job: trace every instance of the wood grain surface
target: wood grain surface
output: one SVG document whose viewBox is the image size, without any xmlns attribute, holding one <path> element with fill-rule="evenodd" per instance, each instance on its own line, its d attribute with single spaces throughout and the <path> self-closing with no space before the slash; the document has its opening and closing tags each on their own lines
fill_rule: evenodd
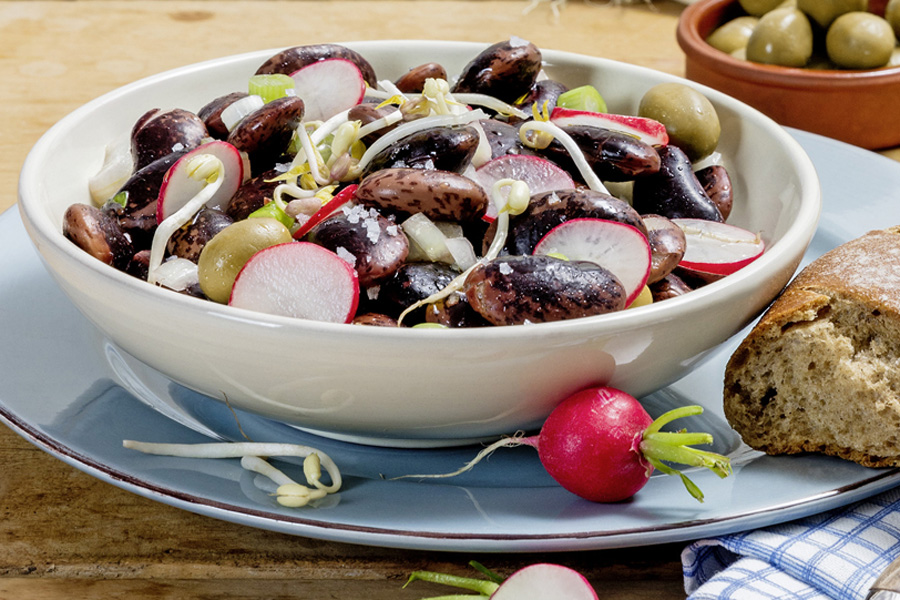
<svg viewBox="0 0 900 600">
<path fill-rule="evenodd" d="M 542 555 L 476 555 L 392 550 L 318 541 L 262 531 L 193 514 L 142 498 L 90 477 L 39 450 L 0 425 L 0 599 L 236 599 L 241 598 L 370 600 L 414 598 L 448 593 L 447 589 L 423 583 L 401 590 L 409 571 L 421 568 L 470 575 L 466 562 L 474 558 L 503 573 L 537 560 L 552 560 L 582 570 L 605 600 L 666 600 L 684 597 L 680 564 L 681 544 L 619 550 Z M 565 2 L 412 0 L 302 1 L 242 1 L 108 0 L 42 1 L 0 1 L 0 211 L 14 207 L 19 170 L 32 144 L 55 122 L 88 100 L 139 78 L 186 64 L 240 52 L 316 42 L 373 39 L 447 39 L 491 43 L 514 34 L 543 47 L 598 55 L 682 75 L 684 60 L 673 35 L 682 4 L 662 1 L 617 7 L 602 0 Z M 885 153 L 900 159 L 896 150 Z"/>
</svg>

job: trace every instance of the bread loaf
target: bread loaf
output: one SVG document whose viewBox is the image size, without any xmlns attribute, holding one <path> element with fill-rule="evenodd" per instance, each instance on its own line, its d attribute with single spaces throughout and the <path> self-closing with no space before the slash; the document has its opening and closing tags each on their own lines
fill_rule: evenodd
<svg viewBox="0 0 900 600">
<path fill-rule="evenodd" d="M 750 447 L 772 454 L 815 452 L 836 456 L 868 466 L 900 466 L 900 226 L 889 230 L 872 231 L 827 253 L 806 267 L 786 288 L 736 350 L 727 364 L 724 385 L 724 412 L 730 424 Z"/>
</svg>

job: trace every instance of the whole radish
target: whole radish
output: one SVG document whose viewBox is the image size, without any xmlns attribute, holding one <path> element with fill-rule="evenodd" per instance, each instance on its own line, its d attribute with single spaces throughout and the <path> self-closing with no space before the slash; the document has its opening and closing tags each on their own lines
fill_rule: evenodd
<svg viewBox="0 0 900 600">
<path fill-rule="evenodd" d="M 673 420 L 702 413 L 701 406 L 687 406 L 674 409 L 653 420 L 637 399 L 622 391 L 611 387 L 594 387 L 577 392 L 560 403 L 547 418 L 539 434 L 534 436 L 503 438 L 481 451 L 475 459 L 456 472 L 440 475 L 412 475 L 406 477 L 448 477 L 467 471 L 497 448 L 527 445 L 537 448 L 542 465 L 564 489 L 593 502 L 614 502 L 628 499 L 644 487 L 655 469 L 667 474 L 680 476 L 690 494 L 701 502 L 704 495 L 690 479 L 666 463 L 677 463 L 708 468 L 722 478 L 731 473 L 730 460 L 724 456 L 690 447 L 697 444 L 712 444 L 713 438 L 709 433 L 664 432 L 660 429 Z"/>
</svg>

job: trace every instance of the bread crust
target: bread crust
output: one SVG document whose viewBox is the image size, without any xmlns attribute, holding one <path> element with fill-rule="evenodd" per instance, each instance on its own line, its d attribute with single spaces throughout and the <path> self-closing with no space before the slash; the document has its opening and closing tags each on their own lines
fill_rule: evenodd
<svg viewBox="0 0 900 600">
<path fill-rule="evenodd" d="M 868 466 L 900 466 L 900 227 L 871 232 L 838 247 L 811 263 L 787 286 L 732 355 L 725 369 L 723 401 L 726 419 L 750 447 L 772 454 L 821 453 L 840 457 Z"/>
</svg>

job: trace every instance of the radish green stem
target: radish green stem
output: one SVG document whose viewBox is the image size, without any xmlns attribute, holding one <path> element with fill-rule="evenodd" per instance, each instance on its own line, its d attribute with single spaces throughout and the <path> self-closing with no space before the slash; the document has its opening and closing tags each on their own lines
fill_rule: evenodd
<svg viewBox="0 0 900 600">
<path fill-rule="evenodd" d="M 690 494 L 699 501 L 703 502 L 703 495 L 699 488 L 684 474 L 667 465 L 662 461 L 707 468 L 723 479 L 732 472 L 730 461 L 727 457 L 714 453 L 690 447 L 695 444 L 711 444 L 713 440 L 711 435 L 703 433 L 673 432 L 660 432 L 661 427 L 678 418 L 702 414 L 703 409 L 699 406 L 693 405 L 676 408 L 665 413 L 659 417 L 643 432 L 639 448 L 644 457 L 653 467 L 666 474 L 679 476 Z"/>
<path fill-rule="evenodd" d="M 414 571 L 405 585 L 404 588 L 414 581 L 426 581 L 474 591 L 484 596 L 488 597 L 496 591 L 499 586 L 497 582 L 478 579 L 428 571 Z M 464 597 L 471 598 L 471 595 Z M 443 598 L 449 598 L 445 596 Z"/>
<path fill-rule="evenodd" d="M 504 578 L 475 560 L 471 560 L 468 564 L 474 569 L 487 577 L 491 580 L 499 584 L 503 582 Z"/>
</svg>

